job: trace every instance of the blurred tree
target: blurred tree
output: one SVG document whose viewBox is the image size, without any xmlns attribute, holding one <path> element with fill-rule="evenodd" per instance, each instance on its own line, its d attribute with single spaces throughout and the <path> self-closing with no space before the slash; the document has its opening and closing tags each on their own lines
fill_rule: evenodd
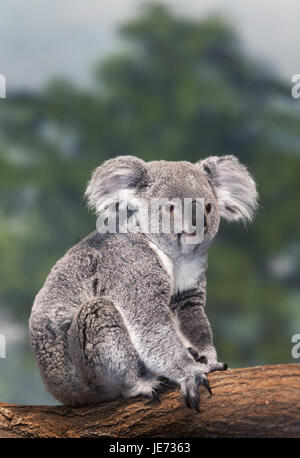
<svg viewBox="0 0 300 458">
<path fill-rule="evenodd" d="M 95 228 L 95 219 L 86 211 L 82 198 L 85 186 L 92 169 L 108 158 L 120 154 L 135 154 L 146 160 L 161 159 L 194 161 L 211 154 L 235 154 L 255 175 L 259 188 L 261 205 L 255 223 L 248 228 L 223 223 L 216 241 L 212 247 L 208 273 L 208 314 L 215 330 L 215 337 L 220 359 L 228 361 L 231 366 L 290 361 L 291 335 L 300 330 L 299 307 L 299 274 L 300 230 L 299 205 L 300 183 L 300 114 L 299 105 L 290 96 L 290 90 L 270 71 L 249 60 L 240 49 L 239 41 L 229 25 L 219 18 L 213 17 L 201 21 L 184 19 L 176 16 L 166 6 L 150 3 L 140 16 L 121 27 L 122 36 L 131 44 L 119 55 L 114 55 L 95 67 L 95 84 L 90 88 L 80 88 L 61 80 L 54 81 L 40 93 L 18 93 L 0 104 L 0 188 L 1 192 L 0 247 L 0 301 L 21 320 L 27 319 L 35 295 L 53 264 L 73 244 Z"/>
</svg>

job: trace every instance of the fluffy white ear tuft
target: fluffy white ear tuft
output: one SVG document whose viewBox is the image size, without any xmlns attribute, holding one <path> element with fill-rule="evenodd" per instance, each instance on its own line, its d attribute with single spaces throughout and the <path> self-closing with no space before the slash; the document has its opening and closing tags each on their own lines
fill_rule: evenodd
<svg viewBox="0 0 300 458">
<path fill-rule="evenodd" d="M 217 156 L 212 156 L 197 163 L 201 168 L 211 185 L 216 195 L 218 203 L 220 215 L 229 221 L 242 220 L 250 220 L 254 217 L 254 212 L 257 206 L 257 201 L 258 195 L 256 189 L 256 185 L 253 179 L 247 170 L 238 160 L 235 156 L 229 155 L 219 157 Z"/>
<path fill-rule="evenodd" d="M 89 207 L 94 210 L 99 214 L 106 208 L 113 204 L 119 203 L 120 195 L 127 199 L 134 196 L 137 190 L 143 187 L 147 186 L 147 174 L 146 165 L 144 161 L 133 156 L 119 156 L 104 163 L 104 164 L 96 168 L 88 184 L 85 194 L 87 198 Z"/>
</svg>

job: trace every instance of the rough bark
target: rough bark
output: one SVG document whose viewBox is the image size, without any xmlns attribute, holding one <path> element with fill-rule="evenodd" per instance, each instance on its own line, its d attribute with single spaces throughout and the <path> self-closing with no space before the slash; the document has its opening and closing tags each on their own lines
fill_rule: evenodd
<svg viewBox="0 0 300 458">
<path fill-rule="evenodd" d="M 73 409 L 63 406 L 29 406 L 0 403 L 0 437 L 50 437 L 77 438 L 81 437 L 140 438 L 152 437 L 160 438 L 226 437 L 300 437 L 300 364 L 289 364 L 285 365 L 263 366 L 231 370 L 210 374 L 208 377 L 214 394 L 211 398 L 205 390 L 201 387 L 201 414 L 186 408 L 178 389 L 169 390 L 161 395 L 161 402 L 144 400 L 140 398 L 128 401 L 123 400 L 99 405 Z"/>
</svg>

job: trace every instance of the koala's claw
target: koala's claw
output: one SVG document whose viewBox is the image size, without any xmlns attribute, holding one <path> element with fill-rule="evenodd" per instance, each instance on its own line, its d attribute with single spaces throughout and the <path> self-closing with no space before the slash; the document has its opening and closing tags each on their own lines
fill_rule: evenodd
<svg viewBox="0 0 300 458">
<path fill-rule="evenodd" d="M 226 363 L 216 362 L 218 361 L 213 362 L 209 362 L 206 356 L 197 351 L 196 349 L 192 347 L 188 347 L 188 350 L 193 357 L 195 361 L 202 364 L 207 366 L 207 368 L 204 373 L 207 373 L 217 371 L 224 371 L 228 369 L 228 365 Z"/>
<path fill-rule="evenodd" d="M 193 408 L 199 413 L 201 413 L 199 406 L 199 400 L 197 400 L 193 398 L 192 397 L 191 401 Z"/>
<path fill-rule="evenodd" d="M 152 399 L 156 401 L 160 402 L 160 398 L 158 392 L 155 390 L 157 389 L 153 389 L 151 393 L 151 399 Z"/>
<path fill-rule="evenodd" d="M 183 396 L 183 398 L 187 407 L 191 409 L 191 406 L 188 396 Z"/>
<path fill-rule="evenodd" d="M 202 382 L 203 385 L 207 390 L 210 394 L 212 396 L 213 394 L 211 388 L 207 379 L 208 378 L 204 378 Z"/>
<path fill-rule="evenodd" d="M 210 366 L 209 372 L 220 371 L 224 371 L 228 369 L 228 365 L 225 363 L 215 362 L 217 363 L 212 363 Z"/>
<path fill-rule="evenodd" d="M 208 391 L 212 396 L 212 391 L 210 387 L 209 383 L 206 377 L 203 373 L 199 374 L 199 373 L 194 376 L 187 376 L 181 385 L 184 401 L 188 408 L 193 408 L 200 413 L 199 403 L 200 399 L 199 394 L 199 386 L 202 384 Z"/>
<path fill-rule="evenodd" d="M 189 394 L 184 396 L 184 400 L 187 407 L 191 409 L 193 408 L 197 411 L 200 412 L 199 403 L 200 400 L 198 395 L 190 396 Z"/>
</svg>

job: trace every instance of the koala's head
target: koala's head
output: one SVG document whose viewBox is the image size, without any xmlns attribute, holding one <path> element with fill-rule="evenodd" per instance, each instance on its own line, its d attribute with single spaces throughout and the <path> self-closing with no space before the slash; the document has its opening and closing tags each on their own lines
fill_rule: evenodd
<svg viewBox="0 0 300 458">
<path fill-rule="evenodd" d="M 99 215 L 110 215 L 112 209 L 121 209 L 126 205 L 127 229 L 139 232 L 145 232 L 147 236 L 163 250 L 171 256 L 193 253 L 206 248 L 217 232 L 221 216 L 229 221 L 248 220 L 252 219 L 257 202 L 256 184 L 246 169 L 234 156 L 227 155 L 222 157 L 212 156 L 193 164 L 185 161 L 180 162 L 154 161 L 147 163 L 140 159 L 132 156 L 121 156 L 107 161 L 95 170 L 89 183 L 86 192 L 89 204 Z M 202 222 L 200 238 L 195 230 L 196 220 Z M 167 220 L 172 221 L 167 232 L 161 223 Z M 158 225 L 153 224 L 153 215 L 158 216 Z M 164 220 L 164 215 L 168 215 L 168 219 Z M 182 223 L 179 228 L 178 221 Z M 199 214 L 201 219 L 196 219 Z"/>
</svg>

